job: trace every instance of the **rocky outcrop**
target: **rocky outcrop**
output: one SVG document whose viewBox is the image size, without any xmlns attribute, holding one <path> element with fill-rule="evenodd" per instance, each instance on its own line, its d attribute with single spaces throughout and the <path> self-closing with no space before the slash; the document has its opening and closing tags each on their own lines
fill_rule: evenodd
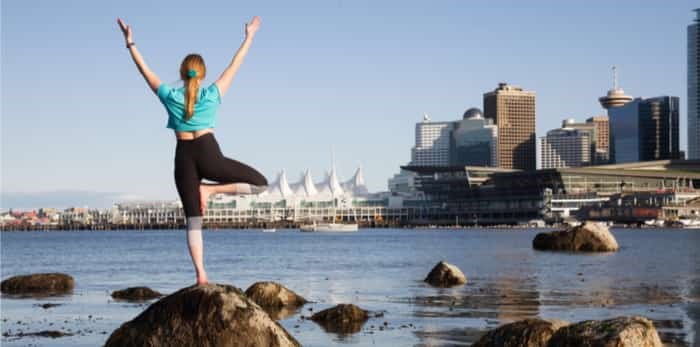
<svg viewBox="0 0 700 347">
<path fill-rule="evenodd" d="M 326 331 L 335 333 L 346 334 L 352 334 L 360 331 L 363 325 L 369 318 L 368 312 L 352 304 L 341 304 L 319 312 L 313 315 L 310 319 L 322 326 Z"/>
<path fill-rule="evenodd" d="M 42 296 L 62 295 L 71 293 L 74 287 L 74 279 L 69 275 L 61 273 L 39 273 L 37 274 L 21 275 L 12 277 L 4 280 L 0 283 L 0 291 L 6 294 L 19 295 Z"/>
<path fill-rule="evenodd" d="M 147 287 L 132 287 L 121 290 L 114 291 L 111 295 L 111 297 L 118 300 L 133 301 L 145 301 L 157 298 L 164 295 Z"/>
<path fill-rule="evenodd" d="M 584 321 L 561 328 L 554 334 L 549 342 L 549 346 L 604 346 L 627 347 L 661 347 L 662 345 L 658 334 L 651 321 L 643 317 L 635 316 L 630 317 L 619 317 L 607 320 L 597 321 Z"/>
<path fill-rule="evenodd" d="M 433 286 L 440 287 L 449 287 L 464 284 L 468 281 L 465 276 L 459 268 L 444 261 L 440 261 L 430 272 L 424 280 L 426 282 Z"/>
<path fill-rule="evenodd" d="M 555 320 L 527 319 L 504 325 L 488 332 L 475 343 L 472 347 L 577 347 L 581 346 L 596 347 L 662 347 L 659 336 L 651 321 L 643 317 L 634 316 L 632 317 L 619 317 L 607 320 L 595 321 L 585 321 L 570 325 L 566 322 Z"/>
<path fill-rule="evenodd" d="M 112 333 L 106 343 L 105 347 L 128 346 L 262 346 L 283 347 L 300 345 L 285 329 L 273 320 L 256 304 L 245 296 L 240 289 L 227 285 L 209 283 L 205 285 L 194 285 L 180 290 L 159 300 L 151 305 L 137 317 L 123 325 Z"/>
<path fill-rule="evenodd" d="M 599 223 L 587 222 L 579 226 L 563 231 L 546 232 L 537 234 L 533 241 L 533 248 L 539 250 L 570 251 L 595 252 L 609 252 L 616 251 L 620 248 L 615 238 L 605 225 Z"/>
<path fill-rule="evenodd" d="M 304 298 L 280 284 L 273 282 L 257 282 L 249 287 L 245 292 L 248 297 L 259 305 L 275 319 L 281 319 L 294 312 L 296 308 L 302 306 L 308 302 Z"/>
<path fill-rule="evenodd" d="M 546 347 L 548 342 L 556 331 L 563 326 L 567 325 L 568 323 L 556 320 L 551 321 L 534 318 L 535 319 L 526 319 L 501 326 L 488 332 L 472 345 L 472 347 Z"/>
</svg>

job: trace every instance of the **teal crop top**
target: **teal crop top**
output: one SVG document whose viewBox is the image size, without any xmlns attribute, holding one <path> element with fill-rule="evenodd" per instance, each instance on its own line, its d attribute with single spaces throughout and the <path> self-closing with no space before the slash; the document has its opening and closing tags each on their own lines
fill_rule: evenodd
<svg viewBox="0 0 700 347">
<path fill-rule="evenodd" d="M 167 128 L 173 129 L 176 131 L 192 131 L 215 127 L 216 119 L 216 112 L 221 102 L 221 98 L 219 90 L 214 82 L 209 87 L 202 89 L 200 88 L 198 97 L 194 107 L 194 112 L 192 116 L 189 120 L 185 120 L 185 115 L 184 96 L 185 88 L 174 88 L 163 83 L 158 87 L 157 94 L 160 100 L 167 110 L 168 116 Z"/>
</svg>

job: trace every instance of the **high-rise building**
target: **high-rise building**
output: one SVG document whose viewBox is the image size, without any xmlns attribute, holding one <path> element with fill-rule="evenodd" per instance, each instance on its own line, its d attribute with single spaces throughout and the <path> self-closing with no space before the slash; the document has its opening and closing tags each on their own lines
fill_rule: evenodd
<svg viewBox="0 0 700 347">
<path fill-rule="evenodd" d="M 484 118 L 491 119 L 498 128 L 497 159 L 499 167 L 510 169 L 532 170 L 536 169 L 536 146 L 535 129 L 536 109 L 535 104 L 536 94 L 532 91 L 526 91 L 521 88 L 509 85 L 501 82 L 494 91 L 485 93 L 483 97 L 484 109 Z"/>
<path fill-rule="evenodd" d="M 595 116 L 589 118 L 583 123 L 577 123 L 572 119 L 568 119 L 563 122 L 562 128 L 566 128 L 577 129 L 589 132 L 590 136 L 591 150 L 590 148 L 591 160 L 590 164 L 595 164 L 599 165 L 608 163 L 609 159 L 609 124 L 607 116 Z"/>
<path fill-rule="evenodd" d="M 591 164 L 591 141 L 594 131 L 562 127 L 564 128 L 550 130 L 545 137 L 540 137 L 541 165 L 543 169 L 587 166 Z"/>
<path fill-rule="evenodd" d="M 680 159 L 679 140 L 679 98 L 671 96 L 662 96 L 648 99 L 638 98 L 622 106 L 609 109 L 610 131 L 610 140 L 611 160 L 615 163 L 622 163 L 655 160 L 674 159 Z"/>
<path fill-rule="evenodd" d="M 453 145 L 451 160 L 452 166 L 498 166 L 497 161 L 497 152 L 498 130 L 490 119 L 485 119 L 481 111 L 477 108 L 470 108 L 464 114 L 462 120 L 458 122 L 452 135 Z"/>
<path fill-rule="evenodd" d="M 602 115 L 588 118 L 586 121 L 587 124 L 593 124 L 595 128 L 595 139 L 593 140 L 595 144 L 594 163 L 597 164 L 603 164 L 608 162 L 609 158 L 609 120 L 608 116 Z"/>
<path fill-rule="evenodd" d="M 695 10 L 697 16 L 693 24 L 689 25 L 687 29 L 688 35 L 688 70 L 687 83 L 688 105 L 687 111 L 688 113 L 688 132 L 687 136 L 688 150 L 688 159 L 700 159 L 700 8 Z"/>
<path fill-rule="evenodd" d="M 422 122 L 416 124 L 415 131 L 415 145 L 412 149 L 410 166 L 450 166 L 451 134 L 455 126 L 455 122 L 434 122 L 425 114 Z"/>
</svg>

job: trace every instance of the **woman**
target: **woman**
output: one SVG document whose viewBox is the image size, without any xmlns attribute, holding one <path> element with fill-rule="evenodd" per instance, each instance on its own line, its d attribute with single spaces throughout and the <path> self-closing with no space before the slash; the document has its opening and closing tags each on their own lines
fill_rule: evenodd
<svg viewBox="0 0 700 347">
<path fill-rule="evenodd" d="M 256 16 L 245 26 L 246 37 L 230 63 L 216 82 L 202 89 L 201 83 L 207 73 L 203 58 L 197 54 L 191 54 L 184 58 L 180 67 L 180 76 L 184 83 L 184 88 L 173 88 L 161 82 L 157 75 L 147 67 L 132 38 L 131 28 L 120 19 L 118 21 L 133 61 L 151 89 L 165 106 L 168 114 L 167 127 L 174 130 L 177 141 L 174 173 L 177 190 L 183 205 L 186 218 L 188 247 L 196 271 L 197 285 L 209 282 L 203 265 L 202 218 L 209 196 L 218 193 L 241 194 L 257 194 L 264 191 L 267 181 L 264 176 L 254 169 L 237 161 L 224 157 L 213 134 L 216 117 L 216 111 L 246 55 L 253 38 L 260 25 L 260 18 Z M 216 184 L 201 183 L 202 178 L 216 182 Z"/>
</svg>

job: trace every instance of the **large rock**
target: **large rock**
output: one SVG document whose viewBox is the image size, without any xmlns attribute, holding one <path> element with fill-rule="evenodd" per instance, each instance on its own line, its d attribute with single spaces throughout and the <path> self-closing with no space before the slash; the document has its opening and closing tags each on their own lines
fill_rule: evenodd
<svg viewBox="0 0 700 347">
<path fill-rule="evenodd" d="M 308 302 L 304 298 L 280 284 L 273 282 L 257 282 L 249 287 L 245 292 L 248 297 L 259 305 L 275 319 L 283 319 L 294 313 L 298 307 L 302 306 Z"/>
<path fill-rule="evenodd" d="M 285 287 L 275 282 L 257 282 L 249 287 L 245 292 L 246 295 L 262 307 L 287 307 L 289 306 L 296 307 L 304 305 L 307 301 L 299 295 Z"/>
<path fill-rule="evenodd" d="M 111 295 L 111 297 L 118 300 L 133 301 L 145 301 L 149 300 L 163 296 L 164 295 L 147 287 L 132 287 L 121 290 L 114 291 Z"/>
<path fill-rule="evenodd" d="M 186 287 L 155 302 L 139 315 L 113 332 L 106 343 L 105 347 L 128 346 L 263 346 L 267 347 L 300 346 L 298 342 L 281 326 L 273 320 L 256 304 L 245 296 L 240 289 L 228 285 L 210 284 Z"/>
<path fill-rule="evenodd" d="M 69 275 L 61 273 L 40 273 L 36 274 L 22 275 L 12 277 L 4 280 L 0 284 L 0 290 L 2 293 L 16 295 L 37 295 L 42 296 L 61 295 L 71 293 L 74 287 L 74 279 Z"/>
<path fill-rule="evenodd" d="M 313 315 L 310 319 L 322 326 L 326 331 L 335 333 L 348 334 L 359 332 L 364 324 L 369 318 L 368 312 L 352 304 L 341 304 L 319 312 Z"/>
<path fill-rule="evenodd" d="M 472 347 L 545 347 L 555 332 L 560 328 L 569 323 L 556 320 L 545 320 L 534 318 L 532 319 L 526 319 L 501 326 L 488 332 L 477 341 Z"/>
<path fill-rule="evenodd" d="M 619 317 L 607 320 L 597 321 L 584 321 L 561 328 L 553 335 L 548 346 L 567 347 L 581 346 L 622 347 L 661 347 L 662 345 L 658 334 L 651 321 L 643 317 L 635 316 L 630 317 Z"/>
<path fill-rule="evenodd" d="M 444 261 L 440 261 L 430 272 L 423 281 L 437 287 L 449 287 L 464 284 L 468 281 L 465 276 L 459 268 Z"/>
<path fill-rule="evenodd" d="M 575 251 L 594 252 L 607 252 L 616 251 L 620 248 L 615 238 L 605 225 L 599 223 L 587 222 L 579 226 L 563 231 L 546 232 L 537 234 L 533 241 L 533 248 L 539 250 Z"/>
</svg>

